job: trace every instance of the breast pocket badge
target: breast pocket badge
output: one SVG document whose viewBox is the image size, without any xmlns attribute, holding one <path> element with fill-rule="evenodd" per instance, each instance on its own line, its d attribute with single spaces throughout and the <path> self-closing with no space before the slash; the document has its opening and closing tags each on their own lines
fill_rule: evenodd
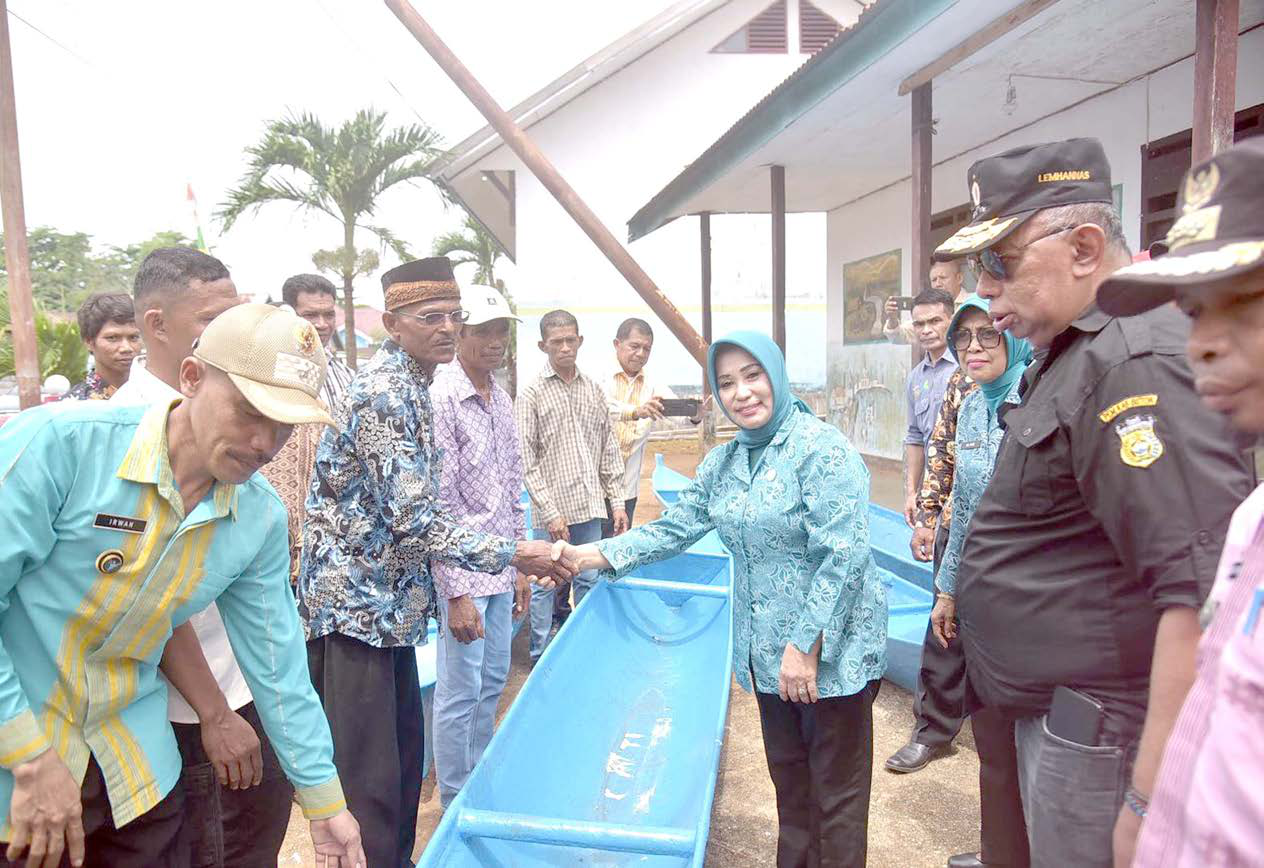
<svg viewBox="0 0 1264 868">
<path fill-rule="evenodd" d="M 1155 417 L 1151 415 L 1143 415 L 1130 418 L 1115 425 L 1115 431 L 1120 439 L 1120 457 L 1125 465 L 1138 468 L 1147 468 L 1160 458 L 1164 452 L 1164 446 L 1155 431 Z"/>
</svg>

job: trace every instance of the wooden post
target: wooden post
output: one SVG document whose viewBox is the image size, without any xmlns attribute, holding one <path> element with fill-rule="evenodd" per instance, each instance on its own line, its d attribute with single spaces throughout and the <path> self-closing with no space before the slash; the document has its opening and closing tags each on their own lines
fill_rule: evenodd
<svg viewBox="0 0 1264 868">
<path fill-rule="evenodd" d="M 698 362 L 701 366 L 706 364 L 706 345 L 688 321 L 662 292 L 544 155 L 444 43 L 407 0 L 384 0 L 388 7 L 486 119 L 503 141 L 524 163 Z"/>
<path fill-rule="evenodd" d="M 713 341 L 712 320 L 712 256 L 710 212 L 703 212 L 699 215 L 701 278 L 701 322 L 703 339 L 708 345 Z M 699 426 L 699 434 L 701 446 L 704 453 L 715 445 L 715 417 L 714 412 L 703 413 L 702 421 Z M 711 395 L 710 382 L 705 369 L 702 380 L 704 400 Z"/>
<path fill-rule="evenodd" d="M 911 91 L 911 156 L 911 260 L 910 264 L 911 284 L 909 294 L 916 296 L 925 284 L 931 256 L 930 233 L 932 157 L 932 84 L 928 81 Z M 911 354 L 912 363 L 916 364 L 923 355 L 920 346 L 913 342 Z"/>
<path fill-rule="evenodd" d="M 784 166 L 774 165 L 770 167 L 771 191 L 771 227 L 772 231 L 771 248 L 772 270 L 772 322 L 773 338 L 785 355 L 786 349 L 786 280 L 785 171 Z"/>
<path fill-rule="evenodd" d="M 1196 0 L 1195 79 L 1192 132 L 1192 163 L 1197 164 L 1232 146 L 1234 138 L 1235 94 L 1239 22 L 1239 0 Z"/>
<path fill-rule="evenodd" d="M 0 208 L 2 212 L 8 282 L 8 294 L 20 406 L 23 410 L 41 402 L 39 367 L 24 209 L 16 118 L 15 94 L 6 0 L 0 0 Z"/>
</svg>

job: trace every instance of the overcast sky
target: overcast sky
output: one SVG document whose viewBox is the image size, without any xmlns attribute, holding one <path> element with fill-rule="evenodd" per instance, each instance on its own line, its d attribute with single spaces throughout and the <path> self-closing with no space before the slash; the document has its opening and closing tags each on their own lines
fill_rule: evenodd
<svg viewBox="0 0 1264 868">
<path fill-rule="evenodd" d="M 327 217 L 298 215 L 289 205 L 273 204 L 224 233 L 210 214 L 245 168 L 243 148 L 260 137 L 266 121 L 290 112 L 309 111 L 334 126 L 364 106 L 385 110 L 396 125 L 423 119 L 454 144 L 482 125 L 482 119 L 379 0 L 11 0 L 9 6 L 27 223 L 89 233 L 100 245 L 136 242 L 166 228 L 194 232 L 185 186 L 192 182 L 212 250 L 228 264 L 241 291 L 267 296 L 290 274 L 312 270 L 311 252 L 341 243 L 339 226 Z M 669 0 L 414 0 L 414 5 L 503 106 L 507 108 L 671 4 Z M 458 224 L 459 214 L 445 213 L 430 188 L 402 187 L 387 196 L 377 218 L 423 255 L 432 237 Z M 357 299 L 379 303 L 376 276 L 357 285 Z M 363 249 L 374 242 L 366 232 L 357 240 Z"/>
</svg>

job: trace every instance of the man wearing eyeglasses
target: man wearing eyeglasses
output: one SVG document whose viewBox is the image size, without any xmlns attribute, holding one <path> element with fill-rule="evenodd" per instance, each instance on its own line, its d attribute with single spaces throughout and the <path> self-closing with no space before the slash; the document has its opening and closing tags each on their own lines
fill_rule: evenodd
<svg viewBox="0 0 1264 868">
<path fill-rule="evenodd" d="M 440 453 L 436 446 L 429 386 L 437 366 L 453 360 L 461 325 L 467 318 L 449 260 L 439 257 L 404 264 L 382 275 L 386 310 L 382 323 L 391 337 L 354 378 L 337 413 L 341 431 L 321 439 L 308 504 L 298 585 L 299 612 L 306 625 L 311 678 L 325 706 L 334 740 L 336 765 L 347 780 L 346 795 L 361 821 L 369 866 L 410 865 L 422 779 L 422 708 L 414 647 L 425 642 L 428 620 L 437 613 L 431 559 L 483 573 L 500 574 L 512 565 L 528 575 L 570 577 L 574 572 L 565 561 L 553 563 L 548 542 L 520 542 L 458 526 L 440 505 Z"/>
<path fill-rule="evenodd" d="M 1030 340 L 1039 353 L 1025 376 L 1023 402 L 1003 415 L 1005 433 L 991 482 L 974 515 L 958 574 L 957 615 L 967 666 L 967 709 L 994 708 L 1014 722 L 1019 780 L 1033 866 L 1111 866 L 1113 828 L 1128 821 L 1123 795 L 1131 786 L 1148 793 L 1164 743 L 1192 678 L 1198 607 L 1210 584 L 1232 510 L 1251 490 L 1252 472 L 1223 421 L 1199 403 L 1184 352 L 1189 323 L 1170 305 L 1130 319 L 1116 319 L 1095 306 L 1096 288 L 1132 259 L 1112 202 L 1109 164 L 1098 140 L 1078 139 L 1015 149 L 978 162 L 968 171 L 974 220 L 937 249 L 936 259 L 977 258 L 980 295 L 988 299 L 996 328 Z"/>
</svg>

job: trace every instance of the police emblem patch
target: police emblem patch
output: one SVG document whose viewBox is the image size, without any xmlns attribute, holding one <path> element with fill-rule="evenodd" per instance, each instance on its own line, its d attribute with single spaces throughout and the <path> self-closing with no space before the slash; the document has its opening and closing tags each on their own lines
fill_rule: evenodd
<svg viewBox="0 0 1264 868">
<path fill-rule="evenodd" d="M 1128 466 L 1139 468 L 1148 468 L 1164 454 L 1164 445 L 1155 432 L 1155 417 L 1151 415 L 1141 415 L 1128 418 L 1115 426 L 1115 430 L 1120 439 L 1120 459 Z"/>
<path fill-rule="evenodd" d="M 122 567 L 124 563 L 124 557 L 122 552 L 117 549 L 111 549 L 101 553 L 96 560 L 96 567 L 99 572 L 105 574 L 112 574 L 118 572 Z"/>
</svg>

